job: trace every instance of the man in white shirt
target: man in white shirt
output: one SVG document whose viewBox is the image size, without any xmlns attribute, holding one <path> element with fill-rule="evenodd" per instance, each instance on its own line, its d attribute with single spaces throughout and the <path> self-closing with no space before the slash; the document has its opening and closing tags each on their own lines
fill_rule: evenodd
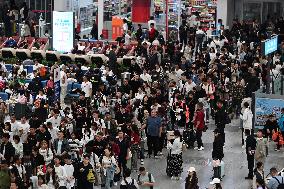
<svg viewBox="0 0 284 189">
<path fill-rule="evenodd" d="M 88 98 L 92 96 L 92 83 L 88 81 L 87 77 L 85 75 L 83 78 L 83 83 L 82 81 L 81 88 L 84 93 L 85 91 L 85 97 Z"/>
<path fill-rule="evenodd" d="M 125 40 L 125 45 L 130 45 L 131 39 L 131 31 L 127 31 L 125 34 L 125 38 L 124 36 Z"/>
<path fill-rule="evenodd" d="M 33 61 L 36 63 L 33 65 L 33 69 L 34 71 L 39 69 L 40 68 L 44 66 L 38 62 L 40 61 L 37 60 Z"/>
<path fill-rule="evenodd" d="M 11 130 L 13 135 L 19 135 L 19 124 L 16 120 L 16 119 L 15 115 L 13 115 L 9 118 L 12 120 L 10 122 L 11 126 Z"/>
<path fill-rule="evenodd" d="M 57 134 L 59 130 L 58 128 L 54 127 L 53 126 L 51 122 L 47 122 L 47 125 L 46 123 L 49 132 L 52 138 L 51 140 L 52 144 L 56 138 L 57 140 Z"/>
<path fill-rule="evenodd" d="M 29 123 L 27 121 L 25 116 L 24 115 L 21 119 L 21 122 L 19 122 L 19 131 L 21 139 L 22 142 L 26 140 L 27 138 L 30 127 Z"/>
<path fill-rule="evenodd" d="M 186 82 L 184 87 L 186 92 L 187 93 L 193 90 L 193 89 L 196 85 L 192 80 L 192 79 L 190 76 L 188 79 L 187 77 L 187 82 Z"/>
<path fill-rule="evenodd" d="M 60 96 L 60 102 L 62 106 L 64 103 L 64 98 L 66 97 L 67 93 L 67 79 L 66 70 L 66 66 L 64 65 L 63 64 L 62 69 L 60 72 L 60 89 L 61 87 Z"/>
<path fill-rule="evenodd" d="M 151 83 L 152 81 L 151 75 L 148 73 L 146 69 L 144 69 L 142 75 L 141 73 L 140 77 L 144 82 Z"/>
<path fill-rule="evenodd" d="M 58 128 L 60 125 L 61 121 L 61 117 L 60 117 L 58 112 L 56 112 L 52 117 L 47 120 L 47 122 L 50 122 L 51 123 L 53 127 Z"/>
</svg>

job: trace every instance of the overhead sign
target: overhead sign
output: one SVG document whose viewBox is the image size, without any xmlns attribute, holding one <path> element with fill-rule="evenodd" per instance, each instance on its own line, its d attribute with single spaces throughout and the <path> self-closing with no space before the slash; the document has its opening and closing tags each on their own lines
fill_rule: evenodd
<svg viewBox="0 0 284 189">
<path fill-rule="evenodd" d="M 74 16 L 74 12 L 63 12 L 53 11 L 52 25 L 53 33 L 53 44 L 53 49 L 64 53 L 67 52 L 71 52 L 71 51 L 74 46 L 74 33 L 75 27 L 74 22 L 75 24 Z"/>
<path fill-rule="evenodd" d="M 262 53 L 263 55 L 267 55 L 276 51 L 277 51 L 278 45 L 278 36 L 275 36 L 270 39 L 263 41 L 262 44 L 261 49 L 262 47 Z"/>
</svg>

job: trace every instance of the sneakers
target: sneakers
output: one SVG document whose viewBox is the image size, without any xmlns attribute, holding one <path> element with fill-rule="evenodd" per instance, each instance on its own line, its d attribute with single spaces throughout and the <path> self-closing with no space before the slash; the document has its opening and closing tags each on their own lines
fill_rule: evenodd
<svg viewBox="0 0 284 189">
<path fill-rule="evenodd" d="M 118 185 L 117 182 L 114 182 L 114 186 L 117 186 Z"/>
<path fill-rule="evenodd" d="M 158 155 L 161 156 L 164 154 L 161 152 L 160 151 Z"/>
<path fill-rule="evenodd" d="M 202 146 L 198 149 L 196 150 L 200 151 L 204 150 L 204 147 Z"/>
<path fill-rule="evenodd" d="M 274 150 L 278 152 L 280 152 L 280 149 L 275 148 Z"/>
<path fill-rule="evenodd" d="M 154 159 L 160 159 L 159 156 L 154 156 Z"/>
<path fill-rule="evenodd" d="M 196 147 L 193 149 L 196 150 L 200 151 L 204 150 L 204 148 L 202 145 L 200 148 Z"/>
<path fill-rule="evenodd" d="M 144 165 L 144 160 L 142 158 L 140 164 L 143 165 Z"/>
</svg>

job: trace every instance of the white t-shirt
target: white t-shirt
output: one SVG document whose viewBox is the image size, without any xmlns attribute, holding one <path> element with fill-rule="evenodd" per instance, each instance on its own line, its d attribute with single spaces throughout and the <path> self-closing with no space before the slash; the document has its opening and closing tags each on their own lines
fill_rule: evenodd
<svg viewBox="0 0 284 189">
<path fill-rule="evenodd" d="M 46 121 L 48 122 L 52 122 L 51 123 L 54 128 L 58 128 L 59 127 L 61 122 L 61 118 L 58 116 L 56 119 L 54 116 L 50 118 Z"/>
<path fill-rule="evenodd" d="M 52 129 L 48 129 L 49 132 L 52 138 L 51 141 L 53 142 L 56 138 L 57 140 L 57 134 L 59 130 L 58 128 L 54 127 Z"/>
<path fill-rule="evenodd" d="M 92 91 L 92 83 L 88 81 L 86 82 L 82 82 L 81 87 L 82 91 L 85 92 L 85 97 L 90 97 L 90 95 Z"/>
</svg>

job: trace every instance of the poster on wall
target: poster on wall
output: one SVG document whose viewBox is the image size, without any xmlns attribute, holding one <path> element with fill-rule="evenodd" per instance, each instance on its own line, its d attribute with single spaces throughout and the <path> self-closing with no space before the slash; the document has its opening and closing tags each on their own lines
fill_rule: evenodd
<svg viewBox="0 0 284 189">
<path fill-rule="evenodd" d="M 53 19 L 52 23 L 53 31 L 53 44 L 53 49 L 60 52 L 70 52 L 74 46 L 74 27 L 75 29 L 74 22 L 74 12 L 65 12 L 53 11 Z"/>
<path fill-rule="evenodd" d="M 256 98 L 255 101 L 255 129 L 263 129 L 264 126 L 268 118 L 268 116 L 272 114 L 275 115 L 277 119 L 281 116 L 281 109 L 284 108 L 284 99 L 279 99 L 261 98 Z"/>
</svg>

